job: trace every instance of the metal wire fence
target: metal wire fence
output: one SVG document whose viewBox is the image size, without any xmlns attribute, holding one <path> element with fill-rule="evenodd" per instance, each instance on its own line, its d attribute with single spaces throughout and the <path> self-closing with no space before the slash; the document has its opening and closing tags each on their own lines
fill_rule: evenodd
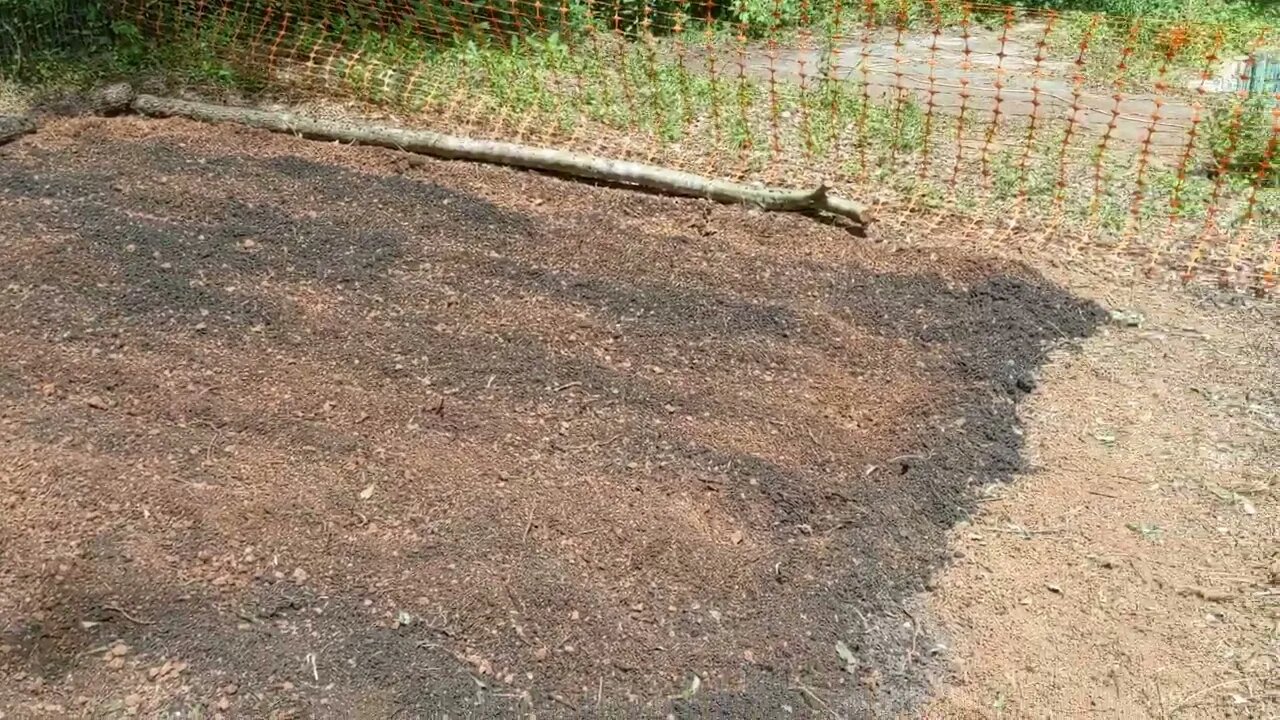
<svg viewBox="0 0 1280 720">
<path fill-rule="evenodd" d="M 1168 272 L 1258 292 L 1274 288 L 1280 255 L 1280 53 L 1273 51 L 1274 28 L 1043 11 L 949 0 L 519 0 L 116 0 L 108 4 L 113 25 L 193 60 L 217 78 L 348 95 L 411 115 L 414 123 L 442 131 L 636 159 L 720 177 L 796 186 L 826 183 L 836 191 L 882 205 L 881 213 L 935 213 L 983 219 L 998 228 L 1006 242 L 1047 244 L 1067 252 L 1102 254 L 1143 272 Z"/>
</svg>

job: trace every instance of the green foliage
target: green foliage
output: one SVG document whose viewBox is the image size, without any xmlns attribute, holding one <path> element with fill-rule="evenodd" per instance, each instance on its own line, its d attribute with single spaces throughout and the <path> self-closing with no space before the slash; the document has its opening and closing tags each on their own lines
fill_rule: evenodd
<svg viewBox="0 0 1280 720">
<path fill-rule="evenodd" d="M 111 41 L 110 31 L 105 14 L 98 3 L 87 0 L 0 0 L 0 73 L 18 75 L 32 64 L 48 57 L 63 55 L 72 51 L 99 50 L 109 46 Z"/>
<path fill-rule="evenodd" d="M 1155 18 L 1192 20 L 1208 23 L 1227 22 L 1250 19 L 1272 20 L 1280 19 L 1280 10 L 1272 0 L 1015 0 L 1013 4 L 1054 10 L 1096 12 L 1127 16 L 1142 16 Z"/>
<path fill-rule="evenodd" d="M 1270 98 L 1256 97 L 1243 102 L 1237 102 L 1213 108 L 1204 124 L 1206 142 L 1210 151 L 1215 172 L 1226 172 L 1252 179 L 1262 170 L 1264 160 L 1268 160 L 1272 165 L 1263 172 L 1263 182 L 1269 185 L 1280 186 L 1280 138 L 1277 134 L 1280 123 L 1280 108 Z"/>
<path fill-rule="evenodd" d="M 747 30 L 750 35 L 763 35 L 779 29 L 794 27 L 802 22 L 802 8 L 798 0 L 731 0 L 728 6 L 728 19 Z"/>
</svg>

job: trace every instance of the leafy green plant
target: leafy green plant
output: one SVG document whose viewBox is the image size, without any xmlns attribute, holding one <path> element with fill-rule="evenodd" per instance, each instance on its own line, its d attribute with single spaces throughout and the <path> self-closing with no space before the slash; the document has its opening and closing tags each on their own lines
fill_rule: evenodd
<svg viewBox="0 0 1280 720">
<path fill-rule="evenodd" d="M 801 20 L 801 6 L 797 0 L 732 0 L 730 4 L 730 19 L 753 35 L 765 35 L 772 31 L 797 25 Z"/>
<path fill-rule="evenodd" d="M 121 62 L 129 66 L 138 66 L 144 63 L 151 50 L 149 44 L 138 27 L 132 22 L 118 20 L 110 24 L 110 32 L 114 42 L 115 57 Z"/>
<path fill-rule="evenodd" d="M 98 3 L 87 0 L 0 0 L 0 73 L 18 76 L 44 58 L 73 52 L 100 50 L 111 43 L 111 34 L 105 15 Z"/>
<path fill-rule="evenodd" d="M 1212 109 L 1205 121 L 1205 138 L 1211 157 L 1213 171 L 1254 178 L 1262 171 L 1264 184 L 1280 187 L 1280 107 L 1270 98 L 1259 96 L 1244 101 L 1218 106 Z M 1264 161 L 1268 162 L 1269 167 L 1263 168 Z"/>
</svg>

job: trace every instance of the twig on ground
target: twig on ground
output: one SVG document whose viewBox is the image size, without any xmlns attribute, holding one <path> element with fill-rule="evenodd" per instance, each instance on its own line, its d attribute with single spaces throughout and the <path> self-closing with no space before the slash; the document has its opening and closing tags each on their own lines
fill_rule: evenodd
<svg viewBox="0 0 1280 720">
<path fill-rule="evenodd" d="M 527 609 L 523 602 L 514 592 L 508 584 L 504 581 L 502 584 L 506 595 L 512 604 L 513 609 L 518 608 L 521 612 L 525 612 Z"/>
<path fill-rule="evenodd" d="M 576 713 L 580 711 L 579 707 L 561 695 L 557 694 L 551 694 L 550 696 L 552 700 L 570 709 Z"/>
<path fill-rule="evenodd" d="M 1039 530 L 1032 530 L 1016 525 L 1009 528 L 986 528 L 992 531 L 1001 533 L 1022 535 L 1026 538 L 1035 535 L 1058 534 L 1067 528 L 1055 528 Z"/>
<path fill-rule="evenodd" d="M 518 625 L 514 625 L 513 628 L 518 639 L 528 646 L 536 648 L 538 645 L 528 638 L 525 633 L 522 626 Z M 508 588 L 508 594 L 511 594 Z M 514 597 L 513 602 L 514 604 Z"/>
<path fill-rule="evenodd" d="M 820 449 L 825 449 L 815 436 L 811 429 L 806 427 L 805 429 L 808 436 L 811 441 L 814 445 Z"/>
<path fill-rule="evenodd" d="M 1216 690 L 1233 685 L 1242 683 L 1246 683 L 1256 680 L 1266 680 L 1269 676 L 1245 676 L 1220 682 L 1192 693 L 1181 700 L 1172 707 L 1169 712 L 1171 716 L 1175 714 L 1180 710 L 1189 706 L 1192 701 Z"/>
<path fill-rule="evenodd" d="M 156 624 L 155 621 L 142 620 L 132 615 L 120 607 L 113 605 L 102 605 L 103 609 L 118 613 L 128 620 L 136 624 L 143 625 L 152 625 Z"/>
<path fill-rule="evenodd" d="M 860 609 L 855 606 L 852 606 L 853 612 L 857 615 L 860 620 L 864 630 L 864 632 L 870 632 L 870 626 L 869 621 L 865 614 Z"/>
<path fill-rule="evenodd" d="M 903 667 L 904 671 L 914 660 L 917 655 L 918 640 L 920 633 L 919 621 L 899 602 L 898 607 L 909 619 L 912 625 L 912 635 L 910 648 L 905 658 Z"/>
<path fill-rule="evenodd" d="M 832 709 L 827 703 L 817 696 L 815 692 L 806 686 L 797 684 L 792 686 L 791 689 L 802 692 L 815 702 L 832 717 L 838 719 L 842 717 Z"/>
<path fill-rule="evenodd" d="M 573 445 L 559 446 L 565 450 L 578 451 L 596 449 L 607 447 L 622 437 L 621 433 L 615 435 L 603 441 L 596 441 L 581 445 Z"/>
<path fill-rule="evenodd" d="M 534 522 L 534 518 L 537 508 L 537 502 L 535 502 L 529 513 L 528 519 L 522 536 L 522 543 L 526 542 Z"/>
</svg>

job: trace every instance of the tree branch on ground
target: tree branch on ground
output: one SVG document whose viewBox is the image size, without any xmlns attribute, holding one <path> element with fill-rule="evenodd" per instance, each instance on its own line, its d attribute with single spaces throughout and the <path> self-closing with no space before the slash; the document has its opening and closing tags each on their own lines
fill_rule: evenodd
<svg viewBox="0 0 1280 720">
<path fill-rule="evenodd" d="M 472 139 L 428 131 L 320 120 L 289 113 L 226 106 L 145 95 L 134 98 L 131 108 L 140 115 L 159 117 L 182 117 L 210 123 L 231 122 L 276 132 L 295 134 L 307 138 L 376 146 L 452 159 L 467 160 L 553 172 L 583 178 L 635 186 L 676 195 L 705 198 L 725 203 L 751 204 L 770 211 L 823 212 L 844 217 L 865 226 L 870 218 L 866 205 L 830 195 L 825 184 L 811 190 L 759 188 L 641 163 L 609 159 L 577 152 L 539 148 L 504 142 Z"/>
<path fill-rule="evenodd" d="M 0 115 L 0 147 L 36 130 L 35 122 L 31 118 L 23 116 L 6 116 Z"/>
</svg>

